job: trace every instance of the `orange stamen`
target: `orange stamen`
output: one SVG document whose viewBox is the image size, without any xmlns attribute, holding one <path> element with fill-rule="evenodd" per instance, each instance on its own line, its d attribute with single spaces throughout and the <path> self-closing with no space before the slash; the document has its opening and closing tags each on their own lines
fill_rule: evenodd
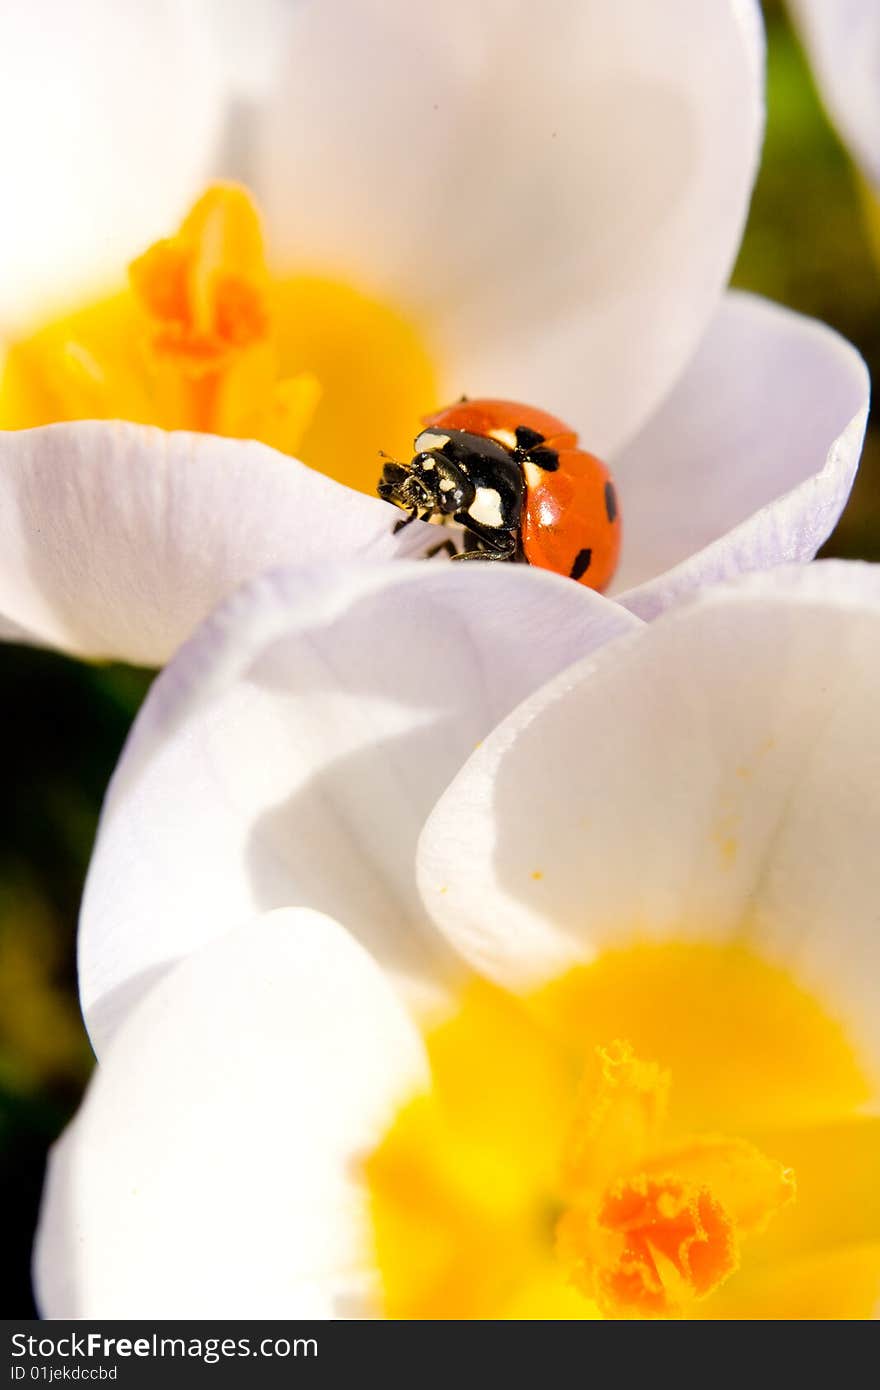
<svg viewBox="0 0 880 1390">
<path fill-rule="evenodd" d="M 213 185 L 197 202 L 174 237 L 157 242 L 129 266 L 130 284 L 150 323 L 145 345 L 154 376 L 154 388 L 167 424 L 212 432 L 264 438 L 283 449 L 292 449 L 309 423 L 321 391 L 311 372 L 279 380 L 268 274 L 259 215 L 247 192 L 235 185 Z"/>
<path fill-rule="evenodd" d="M 588 1068 L 563 1160 L 563 1183 L 572 1200 L 557 1226 L 557 1248 L 575 1286 L 609 1317 L 666 1317 L 680 1315 L 691 1300 L 702 1298 L 720 1285 L 739 1264 L 739 1235 L 764 1228 L 772 1215 L 794 1197 L 793 1175 L 745 1141 L 717 1136 L 694 1136 L 673 1147 L 660 1146 L 660 1132 L 665 1119 L 669 1077 L 656 1064 L 639 1061 L 628 1043 L 617 1042 L 597 1050 L 596 1062 Z"/>
</svg>

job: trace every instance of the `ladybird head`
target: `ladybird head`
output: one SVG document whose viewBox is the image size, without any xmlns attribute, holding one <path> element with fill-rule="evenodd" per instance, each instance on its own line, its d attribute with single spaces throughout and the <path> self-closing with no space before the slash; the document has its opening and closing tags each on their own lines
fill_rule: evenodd
<svg viewBox="0 0 880 1390">
<path fill-rule="evenodd" d="M 467 508 L 473 499 L 474 486 L 459 465 L 439 448 L 428 448 L 419 450 L 408 464 L 389 461 L 385 465 L 377 489 L 379 496 L 408 511 L 415 511 L 425 519 L 433 515 L 452 515 Z"/>
<path fill-rule="evenodd" d="M 383 466 L 382 475 L 377 485 L 377 492 L 379 496 L 404 510 L 421 514 L 430 512 L 433 508 L 432 496 L 421 475 L 411 464 L 406 464 L 389 459 Z"/>
</svg>

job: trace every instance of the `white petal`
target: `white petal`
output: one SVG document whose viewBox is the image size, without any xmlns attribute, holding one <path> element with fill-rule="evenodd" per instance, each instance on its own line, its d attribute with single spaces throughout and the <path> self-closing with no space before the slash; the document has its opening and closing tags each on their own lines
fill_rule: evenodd
<svg viewBox="0 0 880 1390">
<path fill-rule="evenodd" d="M 212 45 L 216 59 L 222 66 L 229 90 L 237 101 L 230 114 L 232 118 L 242 115 L 240 102 L 258 102 L 263 98 L 285 52 L 297 9 L 305 0 L 250 0 L 246 8 L 237 0 L 196 0 L 201 4 L 205 37 Z"/>
<path fill-rule="evenodd" d="M 164 663 L 204 616 L 239 584 L 273 565 L 331 560 L 352 555 L 379 560 L 410 552 L 436 535 L 417 523 L 393 538 L 394 511 L 386 504 L 354 492 L 260 443 L 172 432 L 121 422 L 77 422 L 18 432 L 0 432 L 0 628 L 78 655 L 118 659 L 149 666 Z"/>
<path fill-rule="evenodd" d="M 357 1162 L 380 1138 L 400 1101 L 426 1082 L 426 1062 L 420 1038 L 377 967 L 336 923 L 302 909 L 272 914 L 225 937 L 174 970 L 149 995 L 128 1022 L 92 1080 L 83 1108 L 52 1153 L 36 1245 L 35 1279 L 42 1315 L 51 1318 L 261 1318 L 350 1316 L 371 1266 L 368 1216 Z"/>
<path fill-rule="evenodd" d="M 790 10 L 803 38 L 823 100 L 832 119 L 869 178 L 880 189 L 880 4 L 875 0 L 788 0 Z"/>
<path fill-rule="evenodd" d="M 767 956 L 791 967 L 847 1026 L 880 1081 L 880 1015 L 876 1007 L 880 952 L 877 918 L 880 828 L 880 569 L 824 562 L 763 575 L 704 595 L 573 667 L 516 711 L 485 743 L 450 787 L 425 827 L 420 848 L 419 882 L 428 908 L 456 947 L 482 969 L 506 983 L 531 981 L 610 944 L 643 937 L 726 938 L 739 933 Z"/>
<path fill-rule="evenodd" d="M 303 8 L 267 128 L 260 188 L 281 259 L 347 276 L 396 302 L 432 331 L 446 371 L 444 394 L 494 395 L 531 401 L 570 418 L 600 454 L 632 435 L 693 350 L 725 281 L 741 236 L 762 134 L 762 29 L 753 0 L 626 0 L 548 0 L 542 4 L 460 0 L 414 5 L 405 0 L 325 0 Z"/>
<path fill-rule="evenodd" d="M 55 306 L 57 301 L 118 280 L 131 257 L 174 225 L 208 175 L 223 117 L 221 75 L 191 6 L 160 0 L 147 5 L 131 0 L 6 0 L 0 13 L 0 127 L 3 133 L 4 214 L 0 222 L 0 336 L 16 321 Z"/>
<path fill-rule="evenodd" d="M 671 394 L 639 436 L 614 463 L 625 528 L 622 564 L 615 581 L 615 597 L 649 619 L 692 589 L 748 570 L 767 569 L 784 562 L 810 560 L 833 530 L 847 500 L 860 458 L 871 383 L 864 361 L 853 347 L 826 326 L 748 294 L 727 295 L 693 361 Z"/>
<path fill-rule="evenodd" d="M 99 1052 L 122 1014 L 167 965 L 256 912 L 296 903 L 320 909 L 342 921 L 385 965 L 411 980 L 434 979 L 449 961 L 445 946 L 424 914 L 415 884 L 415 846 L 422 823 L 437 798 L 479 741 L 525 696 L 599 642 L 640 624 L 623 609 L 573 583 L 524 566 L 394 564 L 382 568 L 278 572 L 241 593 L 204 626 L 155 683 L 136 724 L 108 796 L 86 890 L 80 931 L 80 987 L 87 1024 Z"/>
</svg>

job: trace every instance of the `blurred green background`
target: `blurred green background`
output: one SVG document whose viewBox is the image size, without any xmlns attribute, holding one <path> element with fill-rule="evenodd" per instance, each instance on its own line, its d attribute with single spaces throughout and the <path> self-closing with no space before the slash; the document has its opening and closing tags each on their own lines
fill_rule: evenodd
<svg viewBox="0 0 880 1390">
<path fill-rule="evenodd" d="M 93 668 L 29 649 L 0 646 L 0 727 L 3 731 L 5 793 L 0 804 L 0 1171 L 6 1208 L 3 1221 L 4 1316 L 34 1315 L 28 1264 L 47 1149 L 75 1108 L 93 1063 L 79 1015 L 75 984 L 75 934 L 78 905 L 103 793 L 132 718 L 149 684 L 149 674 L 121 667 Z M 764 160 L 734 282 L 827 321 L 862 349 L 876 380 L 880 380 L 880 256 L 874 258 L 858 178 L 823 113 L 802 54 L 779 3 L 767 0 L 769 115 Z M 880 560 L 880 422 L 870 430 L 859 478 L 846 515 L 823 553 Z"/>
</svg>

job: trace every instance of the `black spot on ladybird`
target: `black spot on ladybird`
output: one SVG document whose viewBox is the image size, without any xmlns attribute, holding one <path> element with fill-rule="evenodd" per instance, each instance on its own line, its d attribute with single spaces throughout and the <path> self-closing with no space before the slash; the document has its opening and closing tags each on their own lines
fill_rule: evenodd
<svg viewBox="0 0 880 1390">
<path fill-rule="evenodd" d="M 570 577 L 575 580 L 579 580 L 586 572 L 590 565 L 592 557 L 592 552 L 591 548 L 583 548 L 578 553 L 575 559 L 570 572 Z"/>
<path fill-rule="evenodd" d="M 613 483 L 611 481 L 607 481 L 604 488 L 604 492 L 606 511 L 609 523 L 613 524 L 617 517 L 618 513 L 618 509 L 616 493 Z"/>
<path fill-rule="evenodd" d="M 536 446 L 544 443 L 544 436 L 537 431 L 522 425 L 516 428 L 515 434 L 518 448 L 527 451 L 534 449 Z"/>
<path fill-rule="evenodd" d="M 555 450 L 545 447 L 538 447 L 529 451 L 528 456 L 529 462 L 546 471 L 557 471 L 559 467 L 559 456 Z"/>
</svg>

